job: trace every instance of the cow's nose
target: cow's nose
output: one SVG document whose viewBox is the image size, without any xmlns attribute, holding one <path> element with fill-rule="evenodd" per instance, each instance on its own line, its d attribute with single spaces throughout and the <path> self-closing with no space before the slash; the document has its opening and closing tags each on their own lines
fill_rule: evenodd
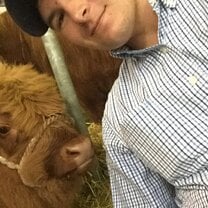
<svg viewBox="0 0 208 208">
<path fill-rule="evenodd" d="M 64 162 L 67 167 L 68 165 L 68 171 L 74 171 L 80 173 L 85 171 L 88 167 L 92 161 L 94 154 L 94 149 L 89 138 L 85 137 L 77 137 L 72 139 L 61 148 L 60 152 L 60 156 Z"/>
<path fill-rule="evenodd" d="M 81 153 L 78 149 L 75 149 L 69 145 L 70 146 L 66 146 L 62 147 L 61 151 L 60 152 L 61 156 L 64 161 L 68 161 L 66 160 L 71 159 L 74 157 L 74 158 L 79 156 Z"/>
</svg>

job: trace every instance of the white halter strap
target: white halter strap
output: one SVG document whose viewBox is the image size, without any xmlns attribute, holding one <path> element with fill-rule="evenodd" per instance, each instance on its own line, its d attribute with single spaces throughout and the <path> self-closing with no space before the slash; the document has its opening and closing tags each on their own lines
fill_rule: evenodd
<svg viewBox="0 0 208 208">
<path fill-rule="evenodd" d="M 0 163 L 7 166 L 8 168 L 13 169 L 20 169 L 21 165 L 26 158 L 34 149 L 39 140 L 40 140 L 41 136 L 47 127 L 56 120 L 63 116 L 64 115 L 60 114 L 56 113 L 58 114 L 53 114 L 49 116 L 50 117 L 46 119 L 41 129 L 39 134 L 35 137 L 33 137 L 26 148 L 26 149 L 19 163 L 20 164 L 17 164 L 1 156 L 0 157 Z"/>
</svg>

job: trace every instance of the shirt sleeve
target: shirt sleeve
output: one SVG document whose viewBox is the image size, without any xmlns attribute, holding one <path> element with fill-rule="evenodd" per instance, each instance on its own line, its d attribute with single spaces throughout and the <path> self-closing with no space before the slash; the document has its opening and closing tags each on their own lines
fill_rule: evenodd
<svg viewBox="0 0 208 208">
<path fill-rule="evenodd" d="M 104 130 L 107 130 L 104 134 L 104 139 L 106 151 L 106 156 L 109 173 L 110 177 L 113 203 L 115 208 L 177 208 L 174 199 L 175 195 L 174 192 L 174 188 L 163 179 L 158 173 L 152 172 L 124 145 L 122 145 L 122 142 L 111 133 L 107 129 Z M 108 133 L 109 138 L 106 137 Z"/>
</svg>

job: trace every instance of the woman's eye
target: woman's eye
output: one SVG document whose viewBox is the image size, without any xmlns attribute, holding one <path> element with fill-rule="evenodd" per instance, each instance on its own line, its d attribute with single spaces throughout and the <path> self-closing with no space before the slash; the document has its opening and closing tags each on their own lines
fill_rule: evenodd
<svg viewBox="0 0 208 208">
<path fill-rule="evenodd" d="M 10 127 L 8 126 L 0 126 L 0 134 L 3 135 L 7 134 L 10 130 Z"/>
</svg>

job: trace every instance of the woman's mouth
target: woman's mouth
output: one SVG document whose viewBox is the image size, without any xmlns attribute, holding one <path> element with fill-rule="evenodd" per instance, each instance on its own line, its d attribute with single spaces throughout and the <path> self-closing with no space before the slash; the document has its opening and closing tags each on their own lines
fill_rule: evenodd
<svg viewBox="0 0 208 208">
<path fill-rule="evenodd" d="M 99 26 L 104 13 L 105 13 L 106 7 L 106 5 L 105 5 L 103 10 L 96 22 L 93 28 L 92 27 L 91 36 L 92 36 L 96 33 L 97 29 Z"/>
</svg>

